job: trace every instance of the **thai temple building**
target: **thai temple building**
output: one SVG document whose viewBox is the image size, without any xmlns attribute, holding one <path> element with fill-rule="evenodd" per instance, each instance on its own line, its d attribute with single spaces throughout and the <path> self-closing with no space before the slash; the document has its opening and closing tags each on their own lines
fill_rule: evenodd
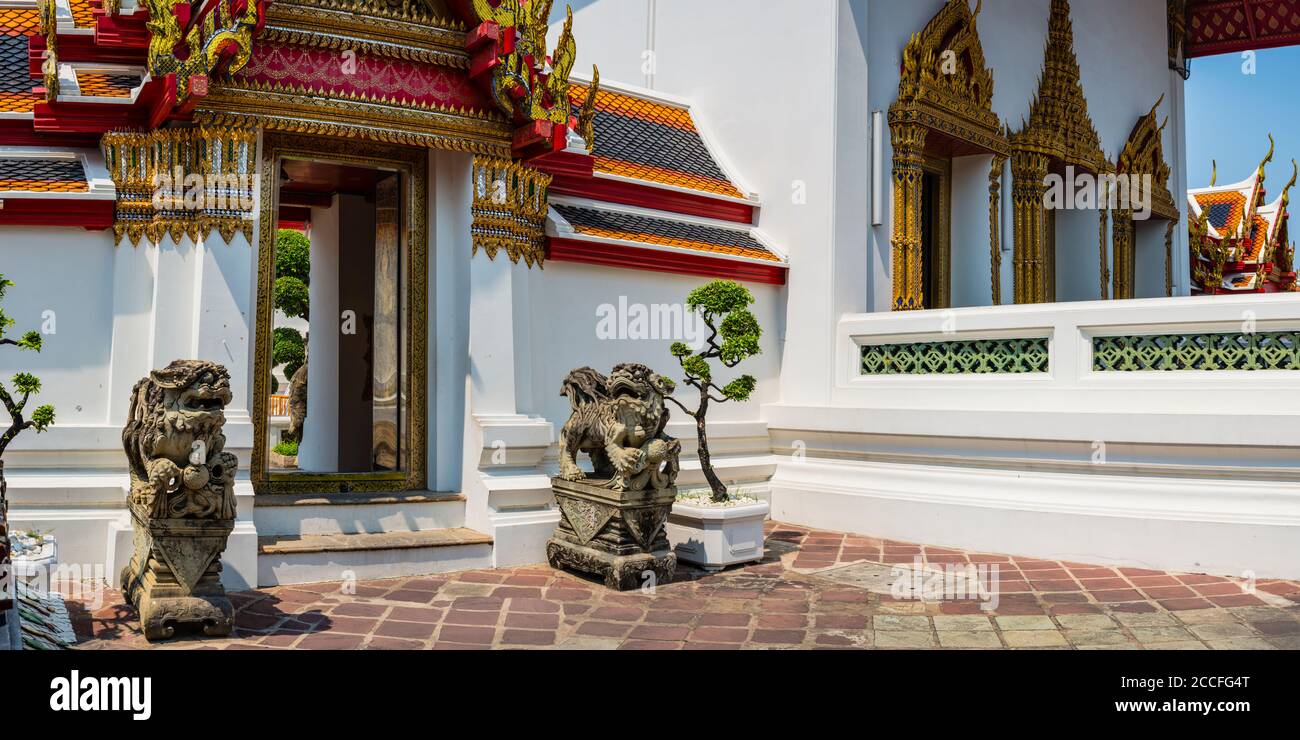
<svg viewBox="0 0 1300 740">
<path fill-rule="evenodd" d="M 1217 166 L 1208 187 L 1189 190 L 1189 232 L 1194 295 L 1204 294 L 1293 292 L 1297 290 L 1293 243 L 1289 241 L 1287 228 L 1289 195 L 1296 182 L 1296 166 L 1292 161 L 1292 175 L 1276 199 L 1267 202 L 1266 167 L 1272 159 L 1272 148 L 1250 179 L 1224 186 L 1216 186 Z"/>
<path fill-rule="evenodd" d="M 1300 42 L 1300 2 L 1181 0 L 573 0 L 569 10 L 540 0 L 0 0 L 0 275 L 13 282 L 2 303 L 16 330 L 41 331 L 41 352 L 0 351 L 0 379 L 30 371 L 58 416 L 46 432 L 23 431 L 3 454 L 11 529 L 55 534 L 61 560 L 113 581 L 133 555 L 124 436 L 137 381 L 177 359 L 212 360 L 230 372 L 224 448 L 237 455 L 237 519 L 221 574 L 230 589 L 540 563 L 561 514 L 552 495 L 559 433 L 571 406 L 558 392 L 571 369 L 639 362 L 672 377 L 672 343 L 705 340 L 685 296 L 713 278 L 740 282 L 754 295 L 762 352 L 736 370 L 758 380 L 749 400 L 713 406 L 707 422 L 714 467 L 729 485 L 768 502 L 778 522 L 977 551 L 1237 576 L 1300 579 L 1300 305 L 1285 220 L 1293 174 L 1262 164 L 1242 183 L 1189 190 L 1203 172 L 1187 172 L 1185 85 L 1193 57 Z M 680 487 L 703 486 L 693 421 L 676 412 L 666 430 L 683 443 Z"/>
</svg>

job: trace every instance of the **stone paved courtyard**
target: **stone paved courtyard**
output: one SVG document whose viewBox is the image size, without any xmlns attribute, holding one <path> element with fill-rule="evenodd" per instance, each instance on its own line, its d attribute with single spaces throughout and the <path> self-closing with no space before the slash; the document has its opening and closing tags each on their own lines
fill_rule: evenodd
<svg viewBox="0 0 1300 740">
<path fill-rule="evenodd" d="M 715 574 L 688 569 L 652 593 L 609 591 L 590 581 L 542 565 L 365 582 L 346 594 L 337 583 L 271 588 L 231 595 L 237 609 L 235 636 L 220 640 L 177 639 L 161 649 L 474 649 L 499 648 L 630 649 L 877 648 L 1220 649 L 1300 649 L 1300 582 L 1259 581 L 1253 590 L 1243 580 L 965 552 L 769 523 L 768 553 L 764 562 Z M 917 556 L 928 566 L 997 564 L 998 607 L 986 613 L 977 598 L 925 602 L 892 597 L 889 586 L 897 577 L 886 564 L 901 563 L 911 567 Z M 110 589 L 93 612 L 82 602 L 68 602 L 83 649 L 145 648 L 133 611 Z"/>
</svg>

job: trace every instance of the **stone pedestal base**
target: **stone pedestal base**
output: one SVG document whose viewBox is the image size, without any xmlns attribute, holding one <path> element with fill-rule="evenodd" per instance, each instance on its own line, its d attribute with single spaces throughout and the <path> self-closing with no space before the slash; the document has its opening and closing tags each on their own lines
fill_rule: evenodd
<svg viewBox="0 0 1300 740">
<path fill-rule="evenodd" d="M 562 518 L 547 546 L 548 561 L 552 567 L 568 569 L 600 575 L 607 587 L 619 590 L 630 590 L 648 584 L 665 584 L 671 581 L 676 567 L 676 556 L 669 545 L 664 528 L 677 493 L 676 488 L 639 491 L 614 491 L 601 486 L 602 481 L 569 481 L 554 477 L 552 487 Z"/>
<path fill-rule="evenodd" d="M 641 587 L 653 579 L 654 583 L 668 583 L 677 569 L 677 559 L 663 530 L 677 495 L 677 488 L 649 490 L 610 490 L 600 485 L 605 481 L 570 481 L 551 478 L 551 488 L 560 511 L 560 522 L 546 547 L 546 558 L 554 568 L 569 568 L 603 577 L 605 587 L 623 590 Z"/>
<path fill-rule="evenodd" d="M 124 596 L 138 609 L 144 636 L 151 641 L 168 639 L 174 636 L 178 625 L 191 626 L 212 637 L 229 635 L 233 628 L 233 608 L 221 583 L 221 556 L 234 524 L 233 520 L 201 520 L 179 519 L 141 521 L 133 509 L 135 551 L 130 563 L 120 575 Z"/>
</svg>

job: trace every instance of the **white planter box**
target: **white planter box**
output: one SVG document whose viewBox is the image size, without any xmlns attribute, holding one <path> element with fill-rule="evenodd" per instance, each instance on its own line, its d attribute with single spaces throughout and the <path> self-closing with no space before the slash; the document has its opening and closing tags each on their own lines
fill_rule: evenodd
<svg viewBox="0 0 1300 740">
<path fill-rule="evenodd" d="M 763 525 L 769 511 L 769 503 L 764 501 L 724 507 L 696 506 L 679 502 L 674 503 L 666 527 L 667 536 L 679 560 L 698 565 L 710 570 L 719 570 L 728 565 L 761 560 L 764 555 L 764 540 Z"/>
</svg>

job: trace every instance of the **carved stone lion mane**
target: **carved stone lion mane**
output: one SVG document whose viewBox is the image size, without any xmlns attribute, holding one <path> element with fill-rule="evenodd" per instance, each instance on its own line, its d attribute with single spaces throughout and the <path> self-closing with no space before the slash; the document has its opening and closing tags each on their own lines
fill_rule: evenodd
<svg viewBox="0 0 1300 740">
<path fill-rule="evenodd" d="M 234 519 L 233 481 L 237 465 L 236 456 L 224 450 L 224 407 L 232 400 L 228 370 L 216 363 L 194 360 L 179 360 L 139 381 L 133 389 L 127 423 L 122 432 L 123 445 L 129 463 L 132 485 L 131 504 L 154 518 L 199 518 Z"/>
<path fill-rule="evenodd" d="M 577 464 L 577 452 L 587 452 L 592 461 L 594 478 L 608 480 L 607 487 L 616 490 L 664 489 L 674 485 L 679 469 L 680 442 L 664 433 L 670 415 L 663 400 L 674 388 L 673 382 L 658 375 L 645 365 L 627 363 L 616 366 L 608 377 L 588 367 L 576 369 L 567 375 L 560 394 L 569 398 L 573 412 L 560 433 L 560 479 L 581 480 L 588 476 Z"/>
</svg>

